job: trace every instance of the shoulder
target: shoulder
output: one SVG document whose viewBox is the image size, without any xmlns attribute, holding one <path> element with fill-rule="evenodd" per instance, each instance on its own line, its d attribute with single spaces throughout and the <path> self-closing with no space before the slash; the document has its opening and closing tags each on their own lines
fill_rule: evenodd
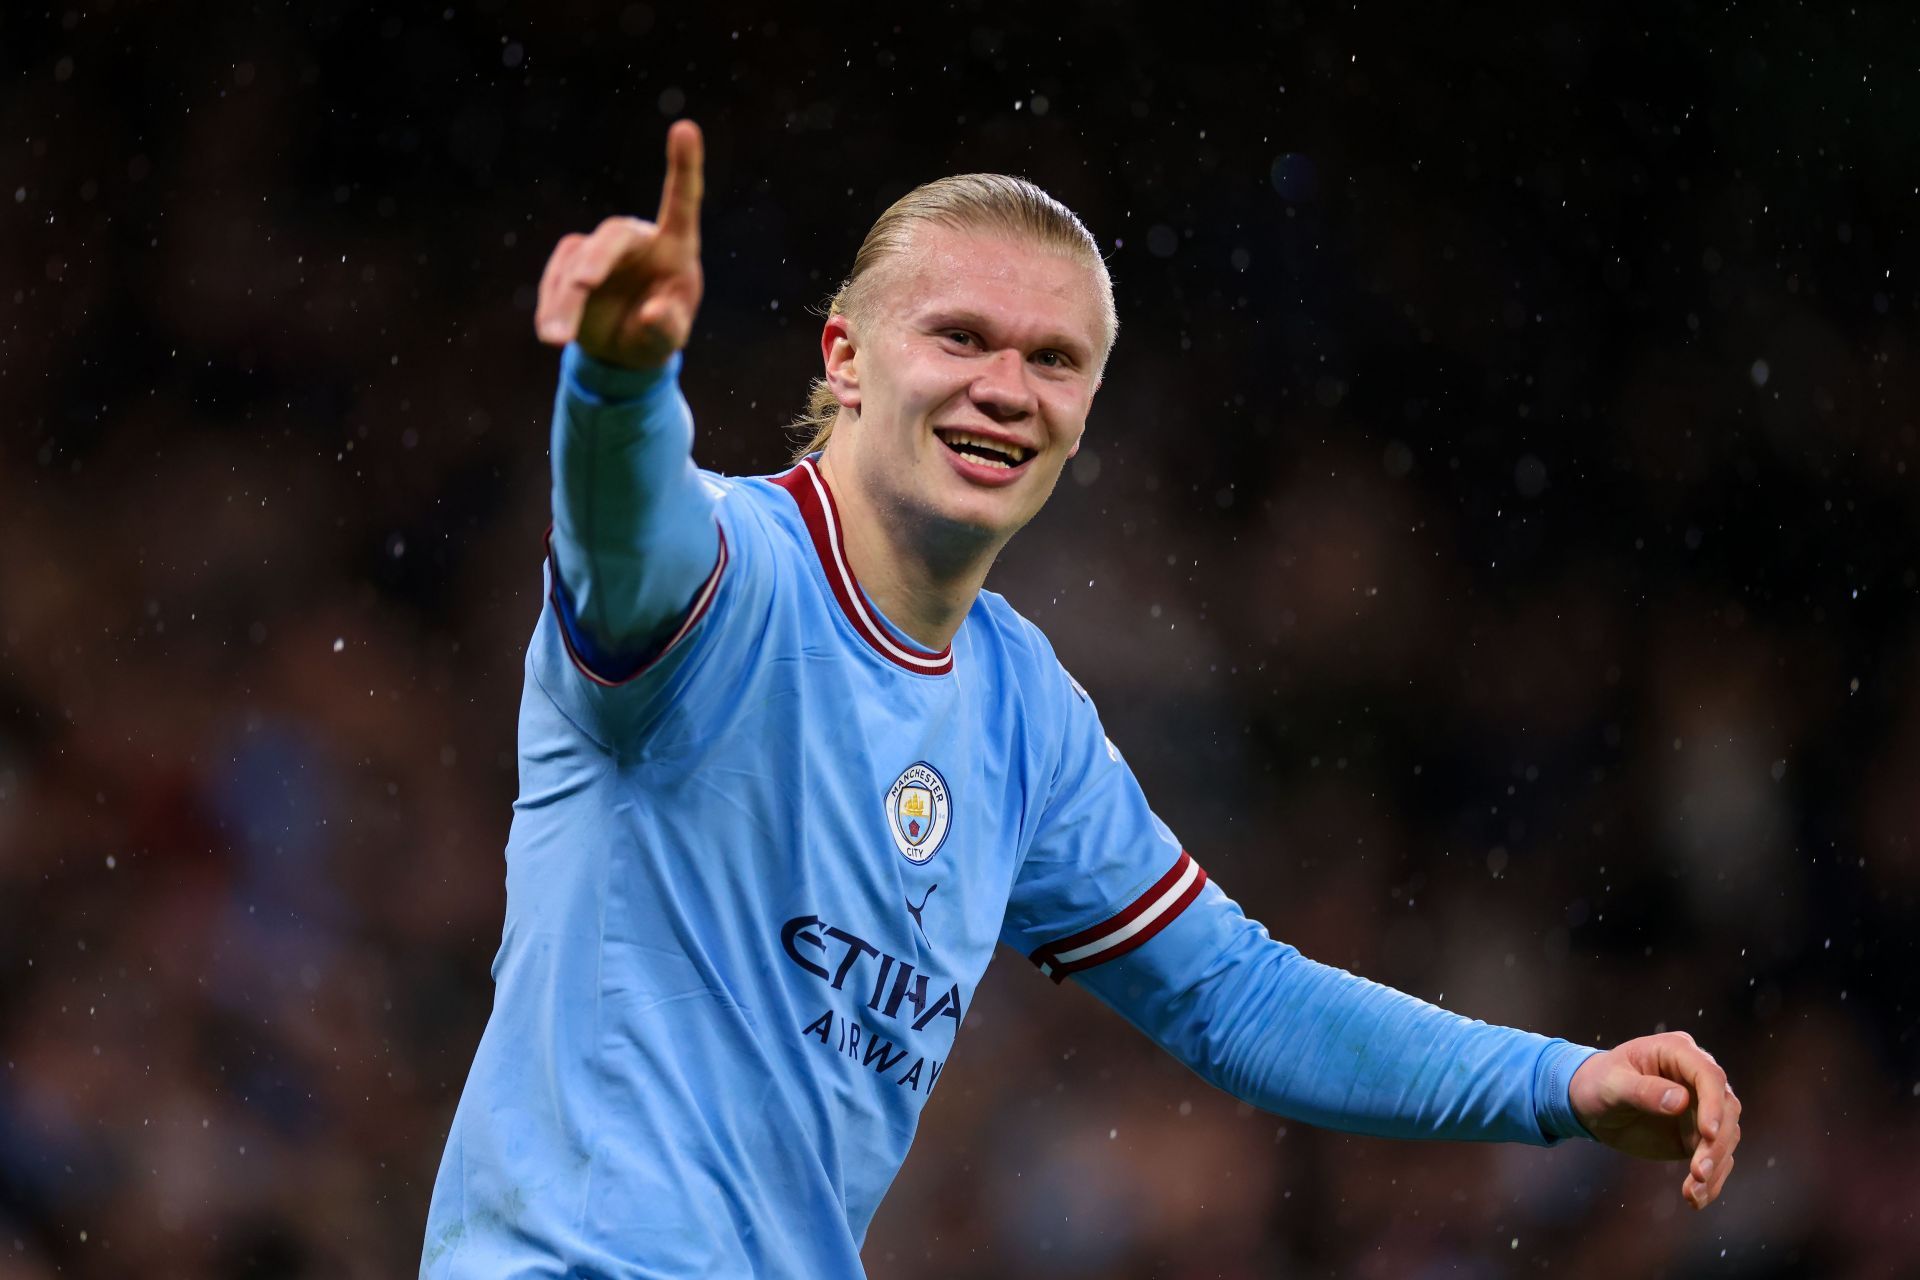
<svg viewBox="0 0 1920 1280">
<path fill-rule="evenodd" d="M 969 613 L 967 625 L 980 656 L 995 665 L 1001 675 L 1017 685 L 1022 692 L 1037 693 L 1048 700 L 1089 701 L 1086 692 L 1066 670 L 1043 631 L 998 594 L 983 588 Z"/>
<path fill-rule="evenodd" d="M 1045 667 L 1057 666 L 1057 659 L 1051 644 L 1037 625 L 1016 610 L 1004 597 L 990 590 L 981 589 L 967 615 L 967 624 L 980 640 L 1006 652 L 1011 656 Z"/>
<path fill-rule="evenodd" d="M 697 473 L 701 483 L 715 503 L 715 512 L 723 530 L 731 540 L 762 544 L 798 545 L 805 537 L 804 523 L 789 493 L 777 483 L 778 476 L 730 476 L 700 468 Z"/>
<path fill-rule="evenodd" d="M 732 504 L 737 510 L 751 510 L 758 513 L 774 509 L 774 499 L 785 497 L 771 476 L 732 476 L 699 467 L 696 472 L 701 483 L 716 502 Z"/>
</svg>

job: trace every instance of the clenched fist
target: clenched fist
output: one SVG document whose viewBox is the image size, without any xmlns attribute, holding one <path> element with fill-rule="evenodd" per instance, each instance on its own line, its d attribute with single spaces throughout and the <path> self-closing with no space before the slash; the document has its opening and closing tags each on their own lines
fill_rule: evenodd
<svg viewBox="0 0 1920 1280">
<path fill-rule="evenodd" d="M 638 369 L 656 367 L 686 345 L 702 293 L 698 220 L 703 191 L 703 139 L 697 124 L 681 119 L 670 128 L 667 140 L 668 165 L 656 223 L 633 217 L 609 217 L 591 234 L 572 233 L 562 237 L 548 261 L 540 285 L 534 325 L 541 341 L 558 347 L 576 339 L 587 354 L 612 364 Z"/>
</svg>

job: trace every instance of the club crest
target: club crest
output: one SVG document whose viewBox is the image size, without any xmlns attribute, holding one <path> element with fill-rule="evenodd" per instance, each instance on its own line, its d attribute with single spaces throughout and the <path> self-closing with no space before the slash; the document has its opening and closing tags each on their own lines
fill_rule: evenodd
<svg viewBox="0 0 1920 1280">
<path fill-rule="evenodd" d="M 912 863 L 923 864 L 934 858 L 946 836 L 951 813 L 951 803 L 945 780 L 934 767 L 923 761 L 909 766 L 893 783 L 887 794 L 885 806 L 889 829 L 899 851 Z"/>
</svg>

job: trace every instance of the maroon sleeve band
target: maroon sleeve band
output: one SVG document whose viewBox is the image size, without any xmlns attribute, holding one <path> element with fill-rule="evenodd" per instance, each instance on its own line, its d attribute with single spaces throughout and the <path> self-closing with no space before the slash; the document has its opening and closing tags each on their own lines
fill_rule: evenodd
<svg viewBox="0 0 1920 1280">
<path fill-rule="evenodd" d="M 1035 950 L 1029 958 L 1056 984 L 1071 974 L 1111 960 L 1141 946 L 1174 920 L 1199 894 L 1206 881 L 1206 872 L 1184 849 L 1178 859 L 1166 873 L 1125 908 L 1098 924 Z"/>
<path fill-rule="evenodd" d="M 689 606 L 680 625 L 661 647 L 635 670 L 617 680 L 607 678 L 595 672 L 579 654 L 561 612 L 560 590 L 562 585 L 557 563 L 553 556 L 552 535 L 553 526 L 549 524 L 544 539 L 551 577 L 550 598 L 556 613 L 556 622 L 569 657 L 578 671 L 593 683 L 606 688 L 617 688 L 637 679 L 658 664 L 688 633 L 710 608 L 729 558 L 729 552 L 724 528 L 717 528 L 718 551 L 714 567 Z"/>
</svg>

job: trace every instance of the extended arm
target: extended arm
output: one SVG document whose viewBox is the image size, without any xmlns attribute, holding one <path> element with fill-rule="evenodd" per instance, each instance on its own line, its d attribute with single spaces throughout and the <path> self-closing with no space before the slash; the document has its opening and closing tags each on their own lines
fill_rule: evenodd
<svg viewBox="0 0 1920 1280">
<path fill-rule="evenodd" d="M 624 679 L 656 653 L 714 573 L 723 555 L 712 502 L 690 460 L 692 421 L 676 379 L 702 290 L 697 217 L 703 188 L 702 142 L 698 128 L 683 120 L 669 132 L 667 174 L 657 223 L 626 217 L 607 218 L 592 234 L 562 237 L 543 274 L 535 320 L 542 342 L 565 347 L 553 427 L 553 555 L 561 622 L 578 657 L 602 680 Z"/>
<path fill-rule="evenodd" d="M 1696 1210 L 1716 1199 L 1729 1176 L 1741 1134 L 1741 1106 L 1718 1063 L 1684 1032 L 1660 1032 L 1602 1051 L 1469 1019 L 1307 958 L 1272 938 L 1210 883 L 1185 911 L 1138 949 L 1077 975 L 1096 995 L 1211 1083 L 1256 1106 L 1329 1127 L 1390 1137 L 1513 1141 L 1541 1145 L 1581 1135 L 1640 1158 L 1687 1161 L 1680 1194 Z"/>
<path fill-rule="evenodd" d="M 1540 1145 L 1579 1135 L 1639 1157 L 1688 1162 L 1680 1193 L 1696 1210 L 1712 1203 L 1725 1183 L 1741 1133 L 1741 1107 L 1718 1063 L 1684 1032 L 1664 1031 L 1600 1051 L 1471 1020 L 1306 958 L 1272 939 L 1213 884 L 1152 810 L 1117 748 L 1106 738 L 1086 691 L 1061 670 L 1052 714 L 1065 725 L 1054 782 L 1010 899 L 1002 937 L 1057 982 L 1071 976 L 1209 1082 L 1256 1106 L 1326 1126 L 1384 1136 L 1515 1141 Z"/>
<path fill-rule="evenodd" d="M 1585 1133 L 1568 1102 L 1568 1081 L 1594 1050 L 1518 1030 L 1479 1023 L 1304 957 L 1294 947 L 1275 941 L 1211 883 L 1187 909 L 1151 941 L 1119 959 L 1077 975 L 1099 998 L 1211 1083 L 1256 1106 L 1327 1127 L 1391 1137 L 1513 1141 L 1542 1145 Z"/>
</svg>

